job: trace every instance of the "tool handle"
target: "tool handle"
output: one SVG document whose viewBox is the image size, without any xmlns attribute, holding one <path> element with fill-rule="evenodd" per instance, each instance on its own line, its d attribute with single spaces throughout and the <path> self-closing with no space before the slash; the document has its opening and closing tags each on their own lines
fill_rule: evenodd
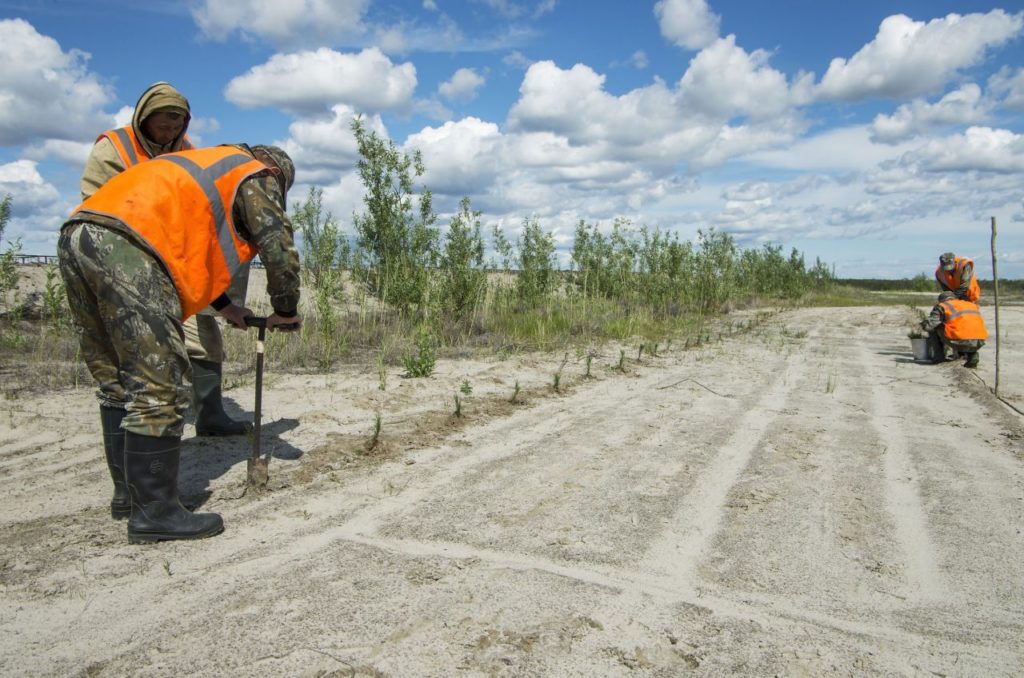
<svg viewBox="0 0 1024 678">
<path fill-rule="evenodd" d="M 245 325 L 249 327 L 256 327 L 264 330 L 267 326 L 267 322 L 268 318 L 259 316 L 246 316 L 244 320 L 245 320 Z"/>
</svg>

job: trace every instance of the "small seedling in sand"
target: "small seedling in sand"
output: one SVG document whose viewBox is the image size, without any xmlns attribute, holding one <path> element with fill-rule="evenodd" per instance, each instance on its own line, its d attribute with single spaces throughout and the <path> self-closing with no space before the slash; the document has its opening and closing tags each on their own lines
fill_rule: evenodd
<svg viewBox="0 0 1024 678">
<path fill-rule="evenodd" d="M 617 369 L 621 372 L 625 373 L 625 351 L 620 349 L 620 357 L 618 362 Z"/>
<path fill-rule="evenodd" d="M 520 385 L 517 379 L 514 384 L 514 390 L 509 402 L 514 404 L 518 402 L 517 401 L 520 391 Z"/>
<path fill-rule="evenodd" d="M 461 408 L 462 402 L 459 394 L 455 394 L 454 399 L 455 408 L 454 411 L 454 416 L 458 418 L 462 418 L 462 412 Z"/>
<path fill-rule="evenodd" d="M 379 442 L 379 438 L 382 427 L 382 417 L 379 411 L 375 413 L 374 429 L 371 438 L 367 443 L 366 447 L 368 451 L 375 449 Z"/>
<path fill-rule="evenodd" d="M 585 371 L 584 378 L 592 378 L 591 370 L 591 366 L 593 355 L 587 355 L 585 361 Z"/>
<path fill-rule="evenodd" d="M 460 386 L 460 392 L 465 395 L 471 395 L 473 388 L 468 380 L 463 380 Z"/>
</svg>

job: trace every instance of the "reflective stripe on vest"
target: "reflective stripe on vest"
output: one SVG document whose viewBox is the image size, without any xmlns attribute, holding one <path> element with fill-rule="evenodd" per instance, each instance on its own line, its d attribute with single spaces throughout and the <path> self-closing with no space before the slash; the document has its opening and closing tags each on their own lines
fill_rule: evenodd
<svg viewBox="0 0 1024 678">
<path fill-rule="evenodd" d="M 974 303 L 957 300 L 955 301 L 946 301 L 939 303 L 944 312 L 943 332 L 948 339 L 975 340 L 986 340 L 988 336 L 980 310 Z"/>
<path fill-rule="evenodd" d="M 91 213 L 117 220 L 132 232 L 163 265 L 172 279 L 181 303 L 183 321 L 205 307 L 227 289 L 235 272 L 259 253 L 255 245 L 242 239 L 235 230 L 231 211 L 242 183 L 254 174 L 268 170 L 266 165 L 234 147 L 216 147 L 162 155 L 127 169 L 110 180 L 77 208 L 69 221 L 88 220 Z"/>
<path fill-rule="evenodd" d="M 137 164 L 139 161 L 138 152 L 142 151 L 141 147 L 136 148 L 136 140 L 133 134 L 129 133 L 130 128 L 119 128 L 112 131 L 120 143 L 115 146 L 126 168 Z"/>
<path fill-rule="evenodd" d="M 96 139 L 109 138 L 123 163 L 125 169 L 151 158 L 138 141 L 132 127 L 122 127 L 105 132 Z M 182 139 L 181 150 L 195 150 L 186 134 Z"/>
<path fill-rule="evenodd" d="M 243 154 L 229 156 L 218 161 L 205 169 L 186 157 L 175 155 L 158 156 L 152 160 L 171 162 L 182 168 L 197 182 L 209 201 L 212 209 L 217 237 L 227 265 L 232 272 L 237 271 L 241 264 L 234 242 L 233 230 L 227 222 L 227 209 L 215 182 L 222 175 L 246 163 L 252 162 L 252 158 Z"/>
</svg>

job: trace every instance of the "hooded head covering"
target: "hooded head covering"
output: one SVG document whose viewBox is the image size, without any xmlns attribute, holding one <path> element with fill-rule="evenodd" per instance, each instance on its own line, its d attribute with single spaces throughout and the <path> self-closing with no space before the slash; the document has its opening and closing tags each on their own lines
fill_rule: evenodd
<svg viewBox="0 0 1024 678">
<path fill-rule="evenodd" d="M 254 155 L 260 161 L 270 165 L 272 170 L 276 167 L 279 169 L 284 180 L 283 184 L 285 194 L 290 190 L 294 183 L 295 177 L 295 167 L 290 157 L 284 150 L 279 147 L 271 145 L 257 145 L 250 147 Z"/>
<path fill-rule="evenodd" d="M 190 106 L 188 100 L 170 84 L 161 81 L 153 84 L 143 92 L 135 106 L 132 122 L 132 128 L 138 140 L 150 157 L 154 157 L 162 153 L 171 152 L 182 150 L 182 145 L 190 120 Z M 145 136 L 141 125 L 145 119 L 156 111 L 173 107 L 182 111 L 185 117 L 184 125 L 179 136 L 166 146 L 159 146 Z"/>
<path fill-rule="evenodd" d="M 955 254 L 952 252 L 946 252 L 941 255 L 939 259 L 940 265 L 944 270 L 949 271 L 953 270 L 955 266 Z"/>
</svg>

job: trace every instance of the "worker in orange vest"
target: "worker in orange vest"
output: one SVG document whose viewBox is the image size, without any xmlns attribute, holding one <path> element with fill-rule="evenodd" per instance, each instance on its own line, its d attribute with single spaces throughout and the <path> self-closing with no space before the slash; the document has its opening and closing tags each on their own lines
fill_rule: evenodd
<svg viewBox="0 0 1024 678">
<path fill-rule="evenodd" d="M 979 349 L 984 346 L 988 334 L 978 305 L 972 302 L 956 298 L 952 291 L 944 291 L 939 295 L 937 303 L 923 323 L 923 328 L 929 332 L 929 351 L 933 361 L 937 363 L 966 356 L 965 367 L 976 368 L 979 362 Z"/>
<path fill-rule="evenodd" d="M 175 88 L 167 82 L 158 82 L 149 86 L 137 100 L 130 125 L 106 131 L 98 137 L 89 155 L 80 182 L 82 200 L 86 200 L 110 179 L 132 166 L 164 154 L 194 148 L 187 134 L 191 116 L 189 101 Z M 186 346 L 190 357 L 196 436 L 221 436 L 244 435 L 249 428 L 244 422 L 234 420 L 225 411 L 222 398 L 222 378 L 225 355 L 223 339 L 214 308 L 205 308 L 184 323 Z M 244 266 L 237 274 L 229 290 L 230 295 L 235 301 L 244 302 L 248 282 L 249 268 Z"/>
<path fill-rule="evenodd" d="M 935 272 L 935 277 L 941 289 L 953 292 L 957 298 L 977 303 L 980 298 L 980 287 L 974 274 L 974 263 L 971 259 L 956 256 L 953 252 L 945 252 L 939 258 L 939 263 Z"/>
<path fill-rule="evenodd" d="M 297 329 L 302 323 L 298 314 L 300 270 L 291 224 L 285 211 L 286 194 L 294 182 L 294 167 L 288 155 L 278 147 L 236 145 L 168 153 L 125 169 L 106 183 L 78 207 L 62 227 L 58 245 L 59 263 L 85 363 L 98 385 L 102 429 L 114 490 L 110 513 L 116 518 L 128 517 L 127 533 L 130 543 L 209 537 L 223 531 L 223 519 L 215 513 L 194 514 L 181 505 L 178 490 L 178 472 L 184 415 L 189 405 L 189 389 L 182 386 L 190 367 L 182 323 L 211 304 L 235 327 L 243 328 L 252 312 L 225 294 L 234 274 L 258 254 L 267 271 L 267 290 L 274 312 L 267 320 L 268 329 Z"/>
</svg>

